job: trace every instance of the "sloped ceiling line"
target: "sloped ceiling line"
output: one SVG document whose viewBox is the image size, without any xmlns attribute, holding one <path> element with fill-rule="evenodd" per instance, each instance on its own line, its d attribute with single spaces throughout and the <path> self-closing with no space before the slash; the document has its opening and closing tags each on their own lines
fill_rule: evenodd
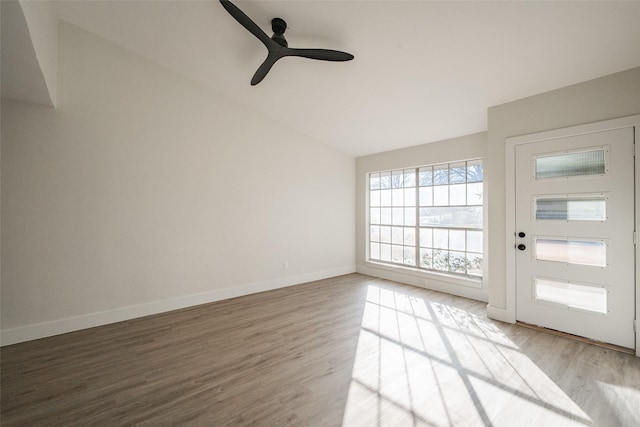
<svg viewBox="0 0 640 427">
<path fill-rule="evenodd" d="M 55 107 L 57 94 L 57 18 L 55 2 L 0 1 L 2 34 L 1 47 L 1 56 L 2 68 L 1 73 L 2 97 Z"/>
</svg>

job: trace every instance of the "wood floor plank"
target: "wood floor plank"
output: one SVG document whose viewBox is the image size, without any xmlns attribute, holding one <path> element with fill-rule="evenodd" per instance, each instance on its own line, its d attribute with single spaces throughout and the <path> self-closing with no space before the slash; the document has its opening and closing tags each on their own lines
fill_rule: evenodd
<svg viewBox="0 0 640 427">
<path fill-rule="evenodd" d="M 556 426 L 640 426 L 640 358 L 518 326 L 487 319 L 484 303 L 357 274 L 328 279 L 5 347 L 0 350 L 0 421 L 3 426 L 141 425 L 250 426 Z"/>
</svg>

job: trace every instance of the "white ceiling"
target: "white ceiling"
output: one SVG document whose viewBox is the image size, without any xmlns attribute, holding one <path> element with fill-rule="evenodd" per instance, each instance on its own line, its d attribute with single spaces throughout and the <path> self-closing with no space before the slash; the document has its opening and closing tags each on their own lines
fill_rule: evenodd
<svg viewBox="0 0 640 427">
<path fill-rule="evenodd" d="M 486 130 L 486 111 L 488 107 L 620 71 L 640 66 L 640 2 L 534 2 L 322 1 L 238 1 L 234 2 L 271 36 L 270 19 L 279 16 L 288 22 L 287 38 L 291 47 L 312 47 L 344 50 L 356 56 L 352 62 L 336 63 L 288 57 L 278 62 L 260 85 L 250 87 L 250 78 L 266 56 L 266 48 L 223 9 L 218 1 L 75 1 L 59 3 L 58 16 L 258 111 L 318 141 L 355 156 L 359 156 L 469 134 Z"/>
</svg>

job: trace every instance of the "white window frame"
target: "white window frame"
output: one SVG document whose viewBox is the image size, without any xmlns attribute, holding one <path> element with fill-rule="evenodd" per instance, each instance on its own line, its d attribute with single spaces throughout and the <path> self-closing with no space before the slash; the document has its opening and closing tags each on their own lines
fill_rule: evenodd
<svg viewBox="0 0 640 427">
<path fill-rule="evenodd" d="M 434 202 L 429 206 L 420 206 L 420 189 L 435 188 L 438 184 L 430 186 L 420 185 L 419 176 L 420 170 L 447 168 L 447 176 L 451 176 L 451 166 L 457 167 L 464 166 L 465 174 L 464 182 L 459 184 L 465 184 L 465 203 L 451 204 L 451 186 L 458 183 L 448 181 L 440 186 L 447 188 L 447 202 L 434 207 L 444 207 L 469 206 L 478 207 L 484 216 L 484 203 L 482 199 L 477 203 L 470 204 L 466 194 L 467 184 L 479 184 L 484 190 L 484 175 L 481 181 L 467 181 L 467 166 L 471 163 L 480 164 L 484 171 L 484 163 L 482 158 L 471 159 L 426 165 L 416 167 L 367 172 L 366 177 L 366 246 L 366 262 L 376 267 L 396 271 L 400 270 L 426 277 L 434 277 L 456 284 L 478 288 L 482 287 L 482 275 L 486 274 L 486 270 L 479 275 L 468 272 L 469 262 L 463 262 L 464 273 L 448 271 L 432 268 L 426 268 L 420 265 L 421 254 L 420 235 L 420 229 L 446 230 L 450 239 L 450 230 L 461 231 L 465 233 L 465 245 L 460 251 L 448 248 L 444 249 L 444 253 L 456 253 L 463 254 L 466 260 L 467 255 L 478 254 L 484 261 L 484 270 L 486 266 L 484 219 L 480 220 L 480 226 L 440 227 L 436 225 L 431 227 L 420 224 L 420 208 L 433 208 Z M 394 186 L 391 177 L 390 189 L 405 191 L 415 191 L 415 206 L 406 203 L 404 198 L 401 206 L 395 206 L 398 213 L 406 208 L 414 210 L 414 219 L 408 223 L 403 222 L 394 224 L 393 213 L 393 203 L 373 203 L 378 206 L 371 206 L 372 189 L 370 180 L 373 175 L 379 174 L 393 176 L 393 172 L 409 171 L 413 172 L 414 178 L 414 183 L 406 187 Z M 409 250 L 409 257 L 415 257 L 411 266 L 403 262 L 407 260 L 407 251 L 403 252 L 403 261 L 394 263 L 392 257 L 386 261 L 382 260 L 380 254 L 372 254 L 372 244 L 379 243 L 379 248 L 386 244 L 391 252 L 391 240 L 383 239 L 379 234 L 376 240 L 372 240 L 372 226 L 382 228 L 390 234 L 392 239 L 392 226 L 403 230 L 407 228 L 413 230 L 413 243 L 404 241 L 395 243 L 395 247 L 411 248 L 413 253 Z M 479 246 L 480 251 L 469 249 L 466 237 L 469 231 L 474 232 L 478 231 L 482 232 L 482 240 Z M 383 221 L 382 219 L 373 224 L 371 220 L 372 210 L 378 208 L 382 210 L 382 205 L 387 212 L 392 212 L 391 217 Z M 431 249 L 438 250 L 434 243 Z"/>
</svg>

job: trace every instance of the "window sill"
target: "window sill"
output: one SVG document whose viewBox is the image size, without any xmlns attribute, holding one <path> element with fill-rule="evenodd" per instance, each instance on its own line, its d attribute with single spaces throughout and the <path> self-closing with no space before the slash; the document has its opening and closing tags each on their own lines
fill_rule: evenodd
<svg viewBox="0 0 640 427">
<path fill-rule="evenodd" d="M 482 279 L 477 279 L 466 277 L 462 277 L 429 271 L 426 271 L 406 266 L 392 265 L 370 261 L 365 261 L 365 266 L 385 270 L 391 272 L 406 274 L 426 280 L 436 280 L 444 283 L 478 289 L 482 289 L 483 285 Z"/>
</svg>

